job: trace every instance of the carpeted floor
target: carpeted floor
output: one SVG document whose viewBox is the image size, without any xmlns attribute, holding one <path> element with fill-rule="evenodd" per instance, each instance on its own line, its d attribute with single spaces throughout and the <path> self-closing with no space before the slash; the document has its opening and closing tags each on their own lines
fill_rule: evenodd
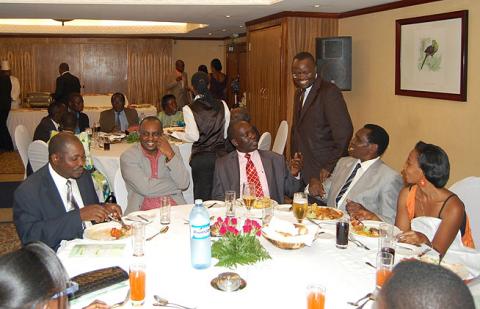
<svg viewBox="0 0 480 309">
<path fill-rule="evenodd" d="M 22 181 L 24 176 L 24 171 L 25 171 L 20 155 L 16 152 L 4 152 L 0 153 L 0 182 L 9 182 Z"/>
<path fill-rule="evenodd" d="M 13 223 L 0 223 L 0 255 L 19 249 L 21 246 L 21 244 L 16 231 Z"/>
</svg>

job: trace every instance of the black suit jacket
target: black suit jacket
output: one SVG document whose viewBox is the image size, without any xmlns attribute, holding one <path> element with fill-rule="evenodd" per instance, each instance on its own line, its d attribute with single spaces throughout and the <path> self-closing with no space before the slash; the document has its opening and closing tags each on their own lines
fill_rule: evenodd
<svg viewBox="0 0 480 309">
<path fill-rule="evenodd" d="M 69 95 L 72 93 L 80 93 L 80 89 L 81 87 L 79 79 L 73 75 L 69 72 L 65 72 L 65 73 L 56 78 L 56 87 L 54 97 L 56 101 L 60 101 L 66 103 L 68 102 Z"/>
<path fill-rule="evenodd" d="M 78 126 L 80 130 L 80 132 L 84 132 L 86 128 L 88 128 L 90 127 L 89 123 L 89 119 L 88 115 L 82 112 L 80 112 L 78 120 Z"/>
<path fill-rule="evenodd" d="M 37 126 L 34 133 L 33 140 L 41 140 L 47 143 L 49 140 L 51 135 L 51 131 L 57 131 L 57 129 L 51 119 L 47 116 L 43 118 Z"/>
<path fill-rule="evenodd" d="M 292 136 L 291 151 L 292 155 L 296 152 L 302 152 L 304 159 L 304 163 L 302 171 L 302 179 L 307 185 L 311 177 L 319 177 L 319 173 L 322 168 L 332 171 L 340 157 L 348 155 L 347 149 L 353 133 L 353 126 L 344 100 L 341 92 L 335 85 L 318 77 L 315 81 L 305 101 L 303 108 L 300 99 L 300 91 L 296 91 L 294 113 L 292 129 Z"/>
<path fill-rule="evenodd" d="M 79 210 L 75 210 L 67 212 L 49 170 L 49 165 L 47 164 L 29 177 L 14 191 L 14 199 L 13 212 L 15 225 L 22 244 L 26 244 L 35 241 L 42 241 L 50 247 L 56 250 L 62 240 L 69 240 L 83 237 L 83 229 Z M 81 194 L 84 205 L 95 204 L 98 200 L 90 173 L 85 171 L 81 177 L 76 180 Z"/>
<path fill-rule="evenodd" d="M 258 150 L 259 152 L 268 183 L 270 198 L 275 200 L 279 203 L 283 203 L 285 194 L 290 197 L 295 193 L 302 190 L 302 182 L 293 177 L 287 167 L 284 157 L 274 152 Z M 240 197 L 240 170 L 237 150 L 217 159 L 215 167 L 212 195 L 212 199 L 224 200 L 225 191 L 230 190 L 236 191 L 237 197 Z"/>
</svg>

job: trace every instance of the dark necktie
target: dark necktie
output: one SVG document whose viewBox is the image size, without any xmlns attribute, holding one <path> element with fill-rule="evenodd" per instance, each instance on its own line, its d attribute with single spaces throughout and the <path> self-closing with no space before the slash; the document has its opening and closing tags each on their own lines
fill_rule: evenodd
<svg viewBox="0 0 480 309">
<path fill-rule="evenodd" d="M 116 131 L 121 131 L 120 113 L 121 112 L 116 112 L 116 124 L 115 122 Z"/>
<path fill-rule="evenodd" d="M 73 211 L 71 210 L 79 209 L 78 204 L 77 204 L 73 195 L 72 189 L 72 185 L 70 180 L 67 180 L 66 184 L 67 186 L 67 201 L 68 211 Z"/>
<path fill-rule="evenodd" d="M 335 199 L 337 207 L 339 202 L 345 193 L 348 189 L 356 174 L 361 165 L 362 164 L 358 163 L 357 164 L 348 178 Z"/>
<path fill-rule="evenodd" d="M 303 103 L 305 96 L 306 89 L 305 88 L 301 88 L 300 90 L 299 101 L 297 113 L 297 120 L 300 117 L 303 106 Z"/>
<path fill-rule="evenodd" d="M 260 180 L 259 179 L 258 173 L 252 160 L 251 159 L 251 155 L 248 153 L 244 155 L 247 160 L 246 168 L 247 180 L 250 183 L 255 183 L 256 197 L 263 197 L 263 192 Z"/>
</svg>

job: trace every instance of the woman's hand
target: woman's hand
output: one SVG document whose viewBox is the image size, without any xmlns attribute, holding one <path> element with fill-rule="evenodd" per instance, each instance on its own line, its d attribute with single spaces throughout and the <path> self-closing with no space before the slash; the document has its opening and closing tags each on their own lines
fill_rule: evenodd
<svg viewBox="0 0 480 309">
<path fill-rule="evenodd" d="M 110 307 L 110 306 L 103 302 L 99 300 L 96 300 L 87 306 L 82 308 L 83 309 L 109 309 Z"/>
<path fill-rule="evenodd" d="M 431 246 L 429 239 L 422 233 L 414 231 L 406 231 L 408 232 L 404 232 L 397 236 L 398 241 L 401 242 L 409 244 L 416 245 L 426 244 L 430 246 Z"/>
</svg>

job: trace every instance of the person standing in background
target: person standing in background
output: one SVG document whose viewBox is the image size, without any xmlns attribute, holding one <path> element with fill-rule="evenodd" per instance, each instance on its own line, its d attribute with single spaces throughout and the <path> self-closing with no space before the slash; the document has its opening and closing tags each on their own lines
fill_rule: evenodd
<svg viewBox="0 0 480 309">
<path fill-rule="evenodd" d="M 0 152 L 7 151 L 13 151 L 13 143 L 10 134 L 8 130 L 7 123 L 8 116 L 11 108 L 11 94 L 12 84 L 9 76 L 4 73 L 2 70 L 0 73 Z"/>
<path fill-rule="evenodd" d="M 61 63 L 59 67 L 59 71 L 60 75 L 56 80 L 56 87 L 54 95 L 54 100 L 62 102 L 67 104 L 69 97 L 71 93 L 80 93 L 80 89 L 81 87 L 79 79 L 73 75 L 69 71 L 69 65 L 66 63 Z"/>
<path fill-rule="evenodd" d="M 208 70 L 207 66 L 202 64 L 203 65 L 199 65 L 198 69 L 197 71 L 201 72 L 200 71 L 208 74 Z"/>
<path fill-rule="evenodd" d="M 190 91 L 188 85 L 188 78 L 186 72 L 184 72 L 185 66 L 184 62 L 180 59 L 175 62 L 175 72 L 173 72 L 167 80 L 166 90 L 166 94 L 173 94 L 176 98 L 178 109 L 180 110 L 186 105 L 190 104 L 191 100 Z"/>
<path fill-rule="evenodd" d="M 1 63 L 1 67 L 0 69 L 2 73 L 10 77 L 11 85 L 12 83 L 12 88 L 10 94 L 11 94 L 11 98 L 12 108 L 16 108 L 20 107 L 21 102 L 20 95 L 20 85 L 19 81 L 16 77 L 11 75 L 11 69 L 8 61 L 4 59 Z"/>
<path fill-rule="evenodd" d="M 219 59 L 217 57 L 211 61 L 211 69 L 212 73 L 209 74 L 210 80 L 210 91 L 215 99 L 226 101 L 227 76 L 222 72 L 222 65 Z"/>
</svg>

